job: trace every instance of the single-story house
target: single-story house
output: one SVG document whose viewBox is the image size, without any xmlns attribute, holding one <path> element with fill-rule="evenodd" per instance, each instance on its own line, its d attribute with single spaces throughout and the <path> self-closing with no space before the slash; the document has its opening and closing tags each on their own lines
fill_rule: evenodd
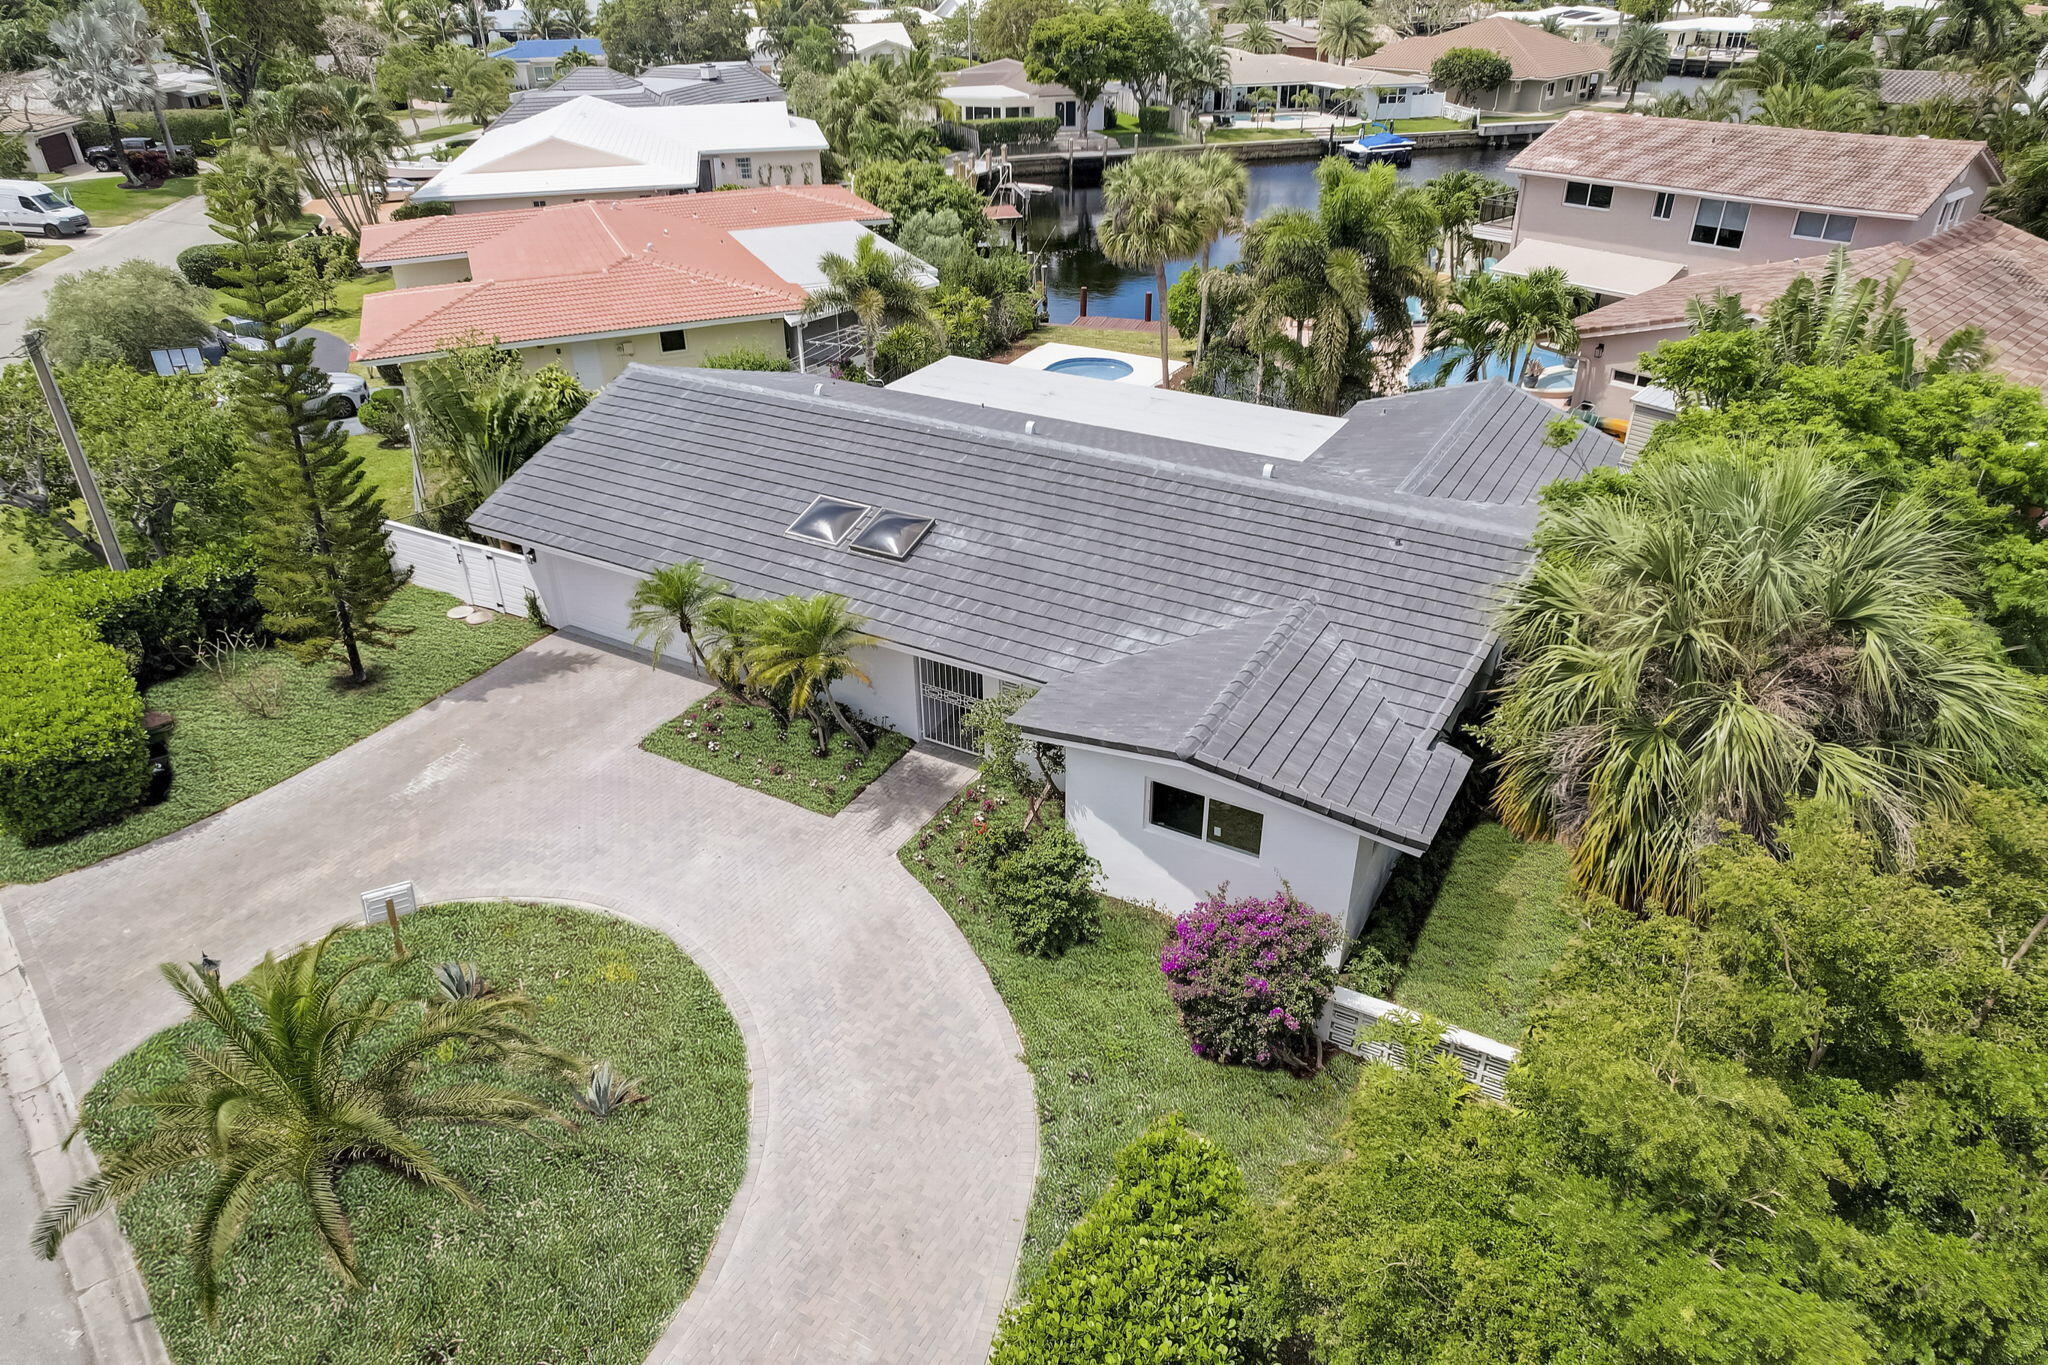
<svg viewBox="0 0 2048 1365">
<path fill-rule="evenodd" d="M 1113 895 L 1177 911 L 1222 882 L 1266 892 L 1283 883 L 1355 933 L 1399 856 L 1427 848 L 1472 762 L 1447 736 L 1488 676 L 1501 589 L 1526 569 L 1536 490 L 1614 458 L 1620 447 L 1589 430 L 1560 449 L 1546 439 L 1555 410 L 1499 382 L 1366 401 L 1338 419 L 953 358 L 887 390 L 793 375 L 632 367 L 470 517 L 477 531 L 523 548 L 550 620 L 573 636 L 634 649 L 627 599 L 650 569 L 695 558 L 747 596 L 826 591 L 844 595 L 882 641 L 833 692 L 840 702 L 944 752 L 973 747 L 962 713 L 976 699 L 1016 685 L 1039 690 L 1015 715 L 1022 731 L 1064 747 L 1066 811 Z M 1126 400 L 1145 405 L 1108 427 Z"/>
<path fill-rule="evenodd" d="M 1285 55 L 1311 59 L 1319 58 L 1319 27 L 1314 21 L 1298 22 L 1274 20 L 1266 25 L 1280 42 L 1279 52 Z M 1248 25 L 1240 21 L 1223 24 L 1221 39 L 1226 48 L 1234 46 Z"/>
<path fill-rule="evenodd" d="M 1911 266 L 1897 298 L 1916 337 L 1933 346 L 1963 326 L 1981 326 L 1991 352 L 1990 369 L 2023 384 L 2048 387 L 2048 242 L 1993 218 L 1983 215 L 1941 234 L 1909 242 L 1891 242 L 1849 252 L 1847 258 L 1853 278 L 1886 278 L 1903 263 Z M 1726 292 L 1738 295 L 1753 315 L 1801 275 L 1818 277 L 1830 258 L 1824 252 L 1797 259 L 1694 273 L 1587 313 L 1578 320 L 1579 353 L 1573 401 L 1604 417 L 1626 418 L 1648 382 L 1641 371 L 1641 357 L 1663 341 L 1688 336 L 1686 303 Z"/>
<path fill-rule="evenodd" d="M 1723 15 L 1703 14 L 1670 19 L 1656 24 L 1657 29 L 1665 33 L 1672 55 L 1737 53 L 1752 48 L 1759 21 L 1757 14 Z"/>
<path fill-rule="evenodd" d="M 1397 40 L 1379 49 L 1369 59 L 1376 70 L 1426 78 L 1436 60 L 1454 48 L 1481 48 L 1507 58 L 1512 70 L 1511 79 L 1490 91 L 1467 92 L 1470 105 L 1494 114 L 1549 113 L 1582 105 L 1598 96 L 1610 57 L 1605 45 L 1577 41 L 1513 19 L 1494 16 L 1438 33 Z"/>
<path fill-rule="evenodd" d="M 546 208 L 423 218 L 365 228 L 359 257 L 366 267 L 391 269 L 396 288 L 365 297 L 356 361 L 403 367 L 480 338 L 516 352 L 529 369 L 557 362 L 592 389 L 610 382 L 632 363 L 686 368 L 736 347 L 759 348 L 810 366 L 839 357 L 830 347 L 845 319 L 802 319 L 809 293 L 825 281 L 820 262 L 828 253 L 851 257 L 864 239 L 897 256 L 905 253 L 871 233 L 890 216 L 840 186 L 777 187 L 712 194 L 564 204 Z"/>
<path fill-rule="evenodd" d="M 174 61 L 159 61 L 152 64 L 158 88 L 164 98 L 165 107 L 171 109 L 213 107 L 221 105 L 219 86 L 214 77 L 206 71 Z"/>
<path fill-rule="evenodd" d="M 83 119 L 58 107 L 48 96 L 46 88 L 47 73 L 40 70 L 0 73 L 0 132 L 21 136 L 26 144 L 31 172 L 41 174 L 67 170 L 84 162 L 83 149 L 75 133 Z"/>
<path fill-rule="evenodd" d="M 1225 46 L 1223 50 L 1229 70 L 1229 86 L 1211 92 L 1210 108 L 1220 111 L 1253 109 L 1258 91 L 1273 90 L 1278 98 L 1277 111 L 1296 109 L 1296 97 L 1305 90 L 1326 105 L 1340 98 L 1358 97 L 1359 112 L 1366 118 L 1390 119 L 1440 116 L 1445 98 L 1423 78 L 1372 68 L 1337 64 L 1283 54 L 1254 54 Z"/>
<path fill-rule="evenodd" d="M 516 91 L 547 86 L 554 78 L 557 64 L 566 53 L 573 50 L 587 54 L 595 65 L 606 62 L 602 40 L 592 37 L 564 39 L 525 39 L 487 54 L 511 64 L 514 72 L 513 86 Z"/>
<path fill-rule="evenodd" d="M 827 142 L 815 121 L 793 116 L 782 102 L 642 107 L 624 106 L 581 95 L 508 126 L 491 128 L 411 196 L 415 202 L 449 202 L 458 213 L 530 207 L 600 198 L 610 199 L 711 190 L 724 186 L 809 185 L 825 183 L 820 159 Z"/>
<path fill-rule="evenodd" d="M 916 43 L 905 24 L 881 17 L 838 24 L 844 60 L 871 61 L 884 57 L 906 56 L 915 51 Z M 767 29 L 753 28 L 747 34 L 748 49 L 755 61 L 766 66 L 774 61 L 766 49 Z"/>
<path fill-rule="evenodd" d="M 1983 101 L 1992 95 L 1991 87 L 1973 72 L 1905 69 L 1879 69 L 1878 96 L 1880 103 L 1889 106 L 1915 104 L 1932 100 L 1953 100 L 1973 104 Z"/>
<path fill-rule="evenodd" d="M 784 101 L 787 97 L 775 78 L 745 60 L 652 67 L 632 76 L 601 65 L 570 69 L 546 88 L 515 93 L 507 109 L 488 126 L 493 129 L 521 122 L 545 110 L 583 96 L 626 107 L 686 106 Z"/>
<path fill-rule="evenodd" d="M 948 72 L 940 96 L 954 105 L 964 121 L 1007 118 L 1053 118 L 1063 130 L 1075 128 L 1081 116 L 1080 101 L 1071 89 L 1057 84 L 1029 80 L 1022 62 L 1013 58 L 1003 58 Z M 1099 98 L 1090 113 L 1088 131 L 1101 131 L 1109 100 Z"/>
</svg>

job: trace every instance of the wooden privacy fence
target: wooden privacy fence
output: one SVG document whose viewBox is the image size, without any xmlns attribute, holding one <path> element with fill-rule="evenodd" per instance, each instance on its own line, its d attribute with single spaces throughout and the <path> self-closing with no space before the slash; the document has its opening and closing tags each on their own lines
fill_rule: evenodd
<svg viewBox="0 0 2048 1365">
<path fill-rule="evenodd" d="M 454 596 L 462 602 L 503 612 L 521 614 L 526 612 L 526 594 L 535 590 L 530 567 L 522 554 L 450 537 L 401 522 L 389 521 L 383 523 L 396 567 L 413 569 L 413 583 Z"/>
<path fill-rule="evenodd" d="M 1379 1021 L 1390 1017 L 1413 1020 L 1420 1016 L 1398 1004 L 1340 987 L 1336 989 L 1318 1021 L 1318 1031 L 1326 1043 L 1357 1056 L 1398 1066 L 1406 1062 L 1405 1050 L 1394 1044 L 1359 1041 Z M 1491 1099 L 1504 1101 L 1506 1073 L 1520 1053 L 1516 1047 L 1456 1027 L 1445 1028 L 1434 1051 L 1452 1056 L 1472 1084 Z"/>
</svg>

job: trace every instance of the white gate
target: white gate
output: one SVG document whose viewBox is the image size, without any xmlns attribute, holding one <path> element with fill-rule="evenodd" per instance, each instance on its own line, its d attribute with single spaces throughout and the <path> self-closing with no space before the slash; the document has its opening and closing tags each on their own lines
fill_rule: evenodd
<svg viewBox="0 0 2048 1365">
<path fill-rule="evenodd" d="M 412 568 L 414 582 L 469 604 L 521 615 L 526 611 L 526 594 L 535 590 L 530 567 L 522 554 L 458 539 L 399 522 L 387 521 L 385 527 L 395 566 Z"/>
<path fill-rule="evenodd" d="M 921 738 L 950 748 L 973 753 L 978 747 L 965 721 L 965 712 L 983 697 L 983 679 L 980 673 L 919 656 L 917 666 Z"/>
</svg>

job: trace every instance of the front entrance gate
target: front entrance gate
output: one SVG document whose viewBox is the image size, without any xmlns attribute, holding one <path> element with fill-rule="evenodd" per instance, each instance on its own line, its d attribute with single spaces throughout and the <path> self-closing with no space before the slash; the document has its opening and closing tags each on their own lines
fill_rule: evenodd
<svg viewBox="0 0 2048 1365">
<path fill-rule="evenodd" d="M 965 722 L 966 710 L 983 697 L 983 676 L 977 672 L 919 656 L 916 662 L 921 736 L 924 740 L 957 750 L 972 753 L 976 750 L 972 732 Z"/>
</svg>

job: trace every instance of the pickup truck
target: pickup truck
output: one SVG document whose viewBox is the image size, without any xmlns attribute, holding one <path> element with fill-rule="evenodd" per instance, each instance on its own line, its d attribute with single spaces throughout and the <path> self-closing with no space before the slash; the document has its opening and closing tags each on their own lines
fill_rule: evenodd
<svg viewBox="0 0 2048 1365">
<path fill-rule="evenodd" d="M 174 145 L 167 150 L 158 139 L 139 137 L 127 137 L 120 140 L 121 149 L 131 152 L 154 150 L 166 151 L 168 155 L 191 155 L 192 147 L 184 145 Z M 120 164 L 115 148 L 110 144 L 102 144 L 87 148 L 84 153 L 86 161 L 102 172 L 108 172 L 118 169 Z"/>
</svg>

